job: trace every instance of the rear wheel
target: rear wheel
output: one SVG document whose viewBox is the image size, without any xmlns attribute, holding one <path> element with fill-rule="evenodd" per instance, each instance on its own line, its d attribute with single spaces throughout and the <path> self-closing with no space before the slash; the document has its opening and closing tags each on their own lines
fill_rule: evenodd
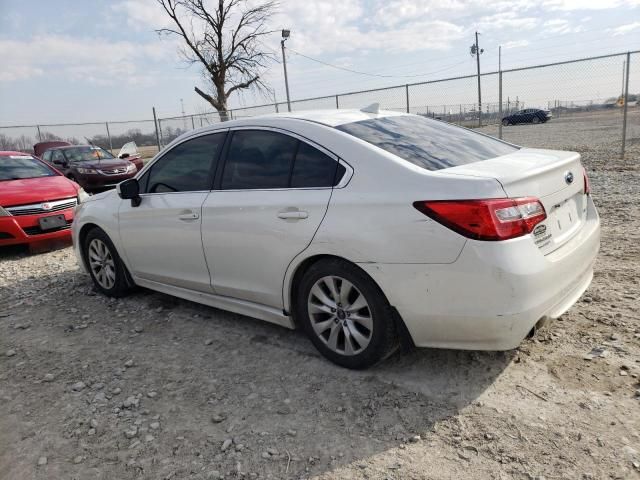
<svg viewBox="0 0 640 480">
<path fill-rule="evenodd" d="M 91 277 L 97 289 L 106 295 L 114 297 L 120 297 L 124 296 L 129 292 L 131 283 L 129 280 L 129 275 L 125 266 L 118 254 L 113 244 L 106 233 L 99 228 L 95 228 L 86 235 L 83 247 L 85 262 Z"/>
<path fill-rule="evenodd" d="M 505 126 L 506 126 L 510 125 L 510 121 L 507 119 L 503 119 L 502 121 L 502 125 Z"/>
<path fill-rule="evenodd" d="M 532 119 L 532 123 L 535 124 L 541 123 L 540 122 L 540 118 L 536 116 L 535 115 Z"/>
<path fill-rule="evenodd" d="M 365 272 L 350 263 L 336 259 L 321 262 L 312 266 L 303 277 L 296 300 L 296 315 L 312 342 L 323 355 L 334 363 L 348 368 L 357 369 L 367 368 L 389 356 L 398 347 L 397 336 L 392 311 L 383 293 Z"/>
</svg>

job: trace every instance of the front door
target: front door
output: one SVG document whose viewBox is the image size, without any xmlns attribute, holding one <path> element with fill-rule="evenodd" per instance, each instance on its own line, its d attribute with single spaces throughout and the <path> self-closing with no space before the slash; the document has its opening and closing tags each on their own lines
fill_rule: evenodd
<svg viewBox="0 0 640 480">
<path fill-rule="evenodd" d="M 119 210 L 120 235 L 125 254 L 134 276 L 164 284 L 211 293 L 210 274 L 204 255 L 201 236 L 202 206 L 210 191 L 217 162 L 226 133 L 215 133 L 200 136 L 184 141 L 162 155 L 140 179 L 141 201 L 140 206 L 133 206 L 131 201 L 123 200 Z"/>
<path fill-rule="evenodd" d="M 344 173 L 344 168 L 326 152 L 290 135 L 271 130 L 244 129 L 232 132 L 225 164 L 217 182 L 217 188 L 207 198 L 203 206 L 202 235 L 206 260 L 211 270 L 213 287 L 216 294 L 247 300 L 276 308 L 283 307 L 282 290 L 284 276 L 289 263 L 310 244 L 326 212 L 333 186 L 339 173 Z"/>
</svg>

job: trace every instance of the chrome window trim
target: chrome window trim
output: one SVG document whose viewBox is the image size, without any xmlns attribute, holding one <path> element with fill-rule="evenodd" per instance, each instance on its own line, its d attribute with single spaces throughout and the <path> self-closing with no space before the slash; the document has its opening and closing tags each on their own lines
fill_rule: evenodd
<svg viewBox="0 0 640 480">
<path fill-rule="evenodd" d="M 165 155 L 174 148 L 185 142 L 202 136 L 221 133 L 232 133 L 236 131 L 247 130 L 261 130 L 272 131 L 293 137 L 310 145 L 328 156 L 345 168 L 345 172 L 341 179 L 335 186 L 323 187 L 311 187 L 259 189 L 219 189 L 179 192 L 171 192 L 141 193 L 140 197 L 156 195 L 200 193 L 216 192 L 261 191 L 276 191 L 309 190 L 342 189 L 348 185 L 354 173 L 353 167 L 343 159 L 331 151 L 302 135 L 283 128 L 259 125 L 245 125 L 229 128 L 221 128 L 210 130 L 193 132 L 193 134 L 183 138 L 179 137 L 168 145 L 141 169 L 135 176 L 138 181 L 157 162 Z M 226 164 L 226 159 L 221 159 Z"/>
</svg>

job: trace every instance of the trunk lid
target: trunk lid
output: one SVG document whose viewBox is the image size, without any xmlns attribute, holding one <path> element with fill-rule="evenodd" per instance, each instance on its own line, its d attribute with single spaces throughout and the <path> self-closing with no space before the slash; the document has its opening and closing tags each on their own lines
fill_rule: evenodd
<svg viewBox="0 0 640 480">
<path fill-rule="evenodd" d="M 499 182 L 508 197 L 537 197 L 545 208 L 547 218 L 534 228 L 532 235 L 536 244 L 545 255 L 561 247 L 583 227 L 586 218 L 587 198 L 584 192 L 584 183 L 583 170 L 578 152 L 570 152 L 524 148 L 507 155 L 443 170 L 448 173 L 487 178 L 493 178 Z"/>
</svg>

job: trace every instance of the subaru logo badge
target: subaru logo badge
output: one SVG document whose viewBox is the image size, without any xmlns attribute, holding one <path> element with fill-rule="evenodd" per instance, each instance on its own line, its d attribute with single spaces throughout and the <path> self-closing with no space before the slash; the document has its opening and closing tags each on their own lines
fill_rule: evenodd
<svg viewBox="0 0 640 480">
<path fill-rule="evenodd" d="M 574 179 L 574 177 L 573 173 L 569 171 L 569 172 L 566 173 L 564 179 L 565 177 L 565 182 L 569 185 L 573 183 Z"/>
</svg>

